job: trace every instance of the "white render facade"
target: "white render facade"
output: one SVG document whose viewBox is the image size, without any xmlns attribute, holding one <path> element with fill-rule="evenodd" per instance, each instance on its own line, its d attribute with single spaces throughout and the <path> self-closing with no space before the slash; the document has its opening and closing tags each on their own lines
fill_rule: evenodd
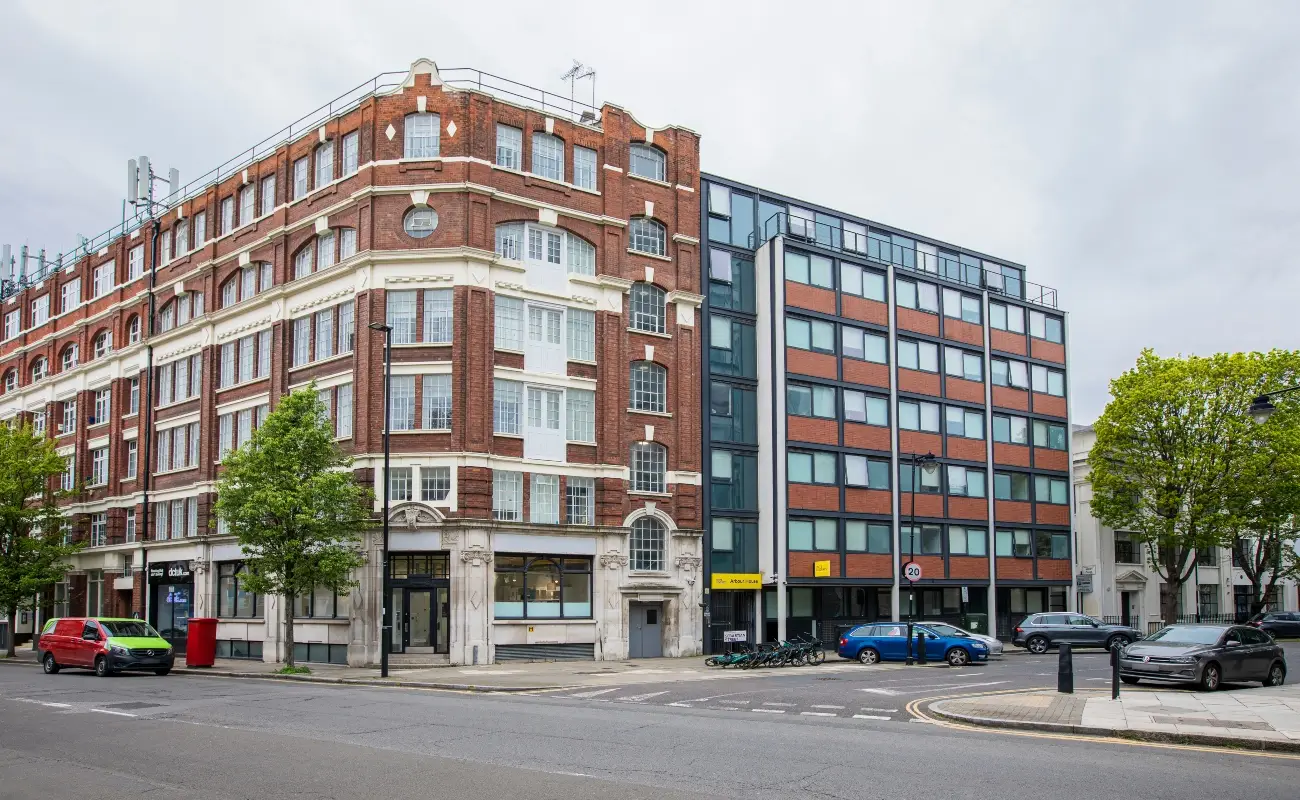
<svg viewBox="0 0 1300 800">
<path fill-rule="evenodd" d="M 1092 574 L 1092 591 L 1079 593 L 1079 608 L 1083 613 L 1133 625 L 1140 630 L 1151 632 L 1170 622 L 1162 619 L 1161 600 L 1164 582 L 1151 568 L 1141 546 L 1127 543 L 1123 533 L 1103 525 L 1090 511 L 1092 495 L 1087 458 L 1096 437 L 1091 426 L 1077 426 L 1072 433 L 1072 450 L 1078 568 L 1081 574 Z M 1238 596 L 1249 590 L 1249 581 L 1241 570 L 1233 567 L 1231 553 L 1221 546 L 1205 556 L 1182 588 L 1180 606 L 1183 618 L 1194 618 L 1199 609 L 1203 619 L 1221 619 L 1240 618 L 1242 611 Z M 1279 580 L 1270 610 L 1291 611 L 1300 610 L 1300 587 L 1294 579 Z"/>
</svg>

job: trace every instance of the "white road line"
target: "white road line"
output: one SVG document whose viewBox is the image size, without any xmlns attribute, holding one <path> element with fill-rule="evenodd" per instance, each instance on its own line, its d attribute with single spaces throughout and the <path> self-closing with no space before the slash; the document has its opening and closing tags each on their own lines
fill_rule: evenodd
<svg viewBox="0 0 1300 800">
<path fill-rule="evenodd" d="M 841 710 L 845 708 L 845 706 L 839 705 L 819 705 L 815 704 L 810 707 L 817 709 L 830 709 Z"/>
<path fill-rule="evenodd" d="M 667 706 L 691 708 L 695 707 L 685 702 L 674 702 L 666 704 Z"/>
<path fill-rule="evenodd" d="M 792 703 L 770 702 L 765 702 L 761 705 L 767 706 L 780 707 L 793 707 L 796 705 Z"/>
<path fill-rule="evenodd" d="M 91 712 L 134 718 L 139 715 L 129 713 L 105 709 L 93 708 L 92 707 Z"/>
<path fill-rule="evenodd" d="M 829 712 L 824 712 L 804 711 L 799 713 L 803 716 L 830 717 L 836 717 L 837 715 L 833 713 Z"/>
<path fill-rule="evenodd" d="M 614 691 L 616 691 L 622 687 L 614 687 L 610 688 L 565 695 L 566 697 L 575 698 L 591 698 Z"/>
<path fill-rule="evenodd" d="M 668 690 L 662 691 L 630 696 L 622 698 L 614 698 L 620 702 L 639 703 L 649 699 L 655 697 L 668 693 Z"/>
<path fill-rule="evenodd" d="M 889 716 L 861 714 L 854 714 L 852 718 L 859 719 L 880 720 L 887 721 L 891 719 Z"/>
<path fill-rule="evenodd" d="M 746 700 L 720 699 L 717 702 L 729 704 L 739 704 L 741 705 L 748 704 L 752 701 Z"/>
<path fill-rule="evenodd" d="M 880 688 L 863 688 L 858 691 L 869 693 L 879 694 L 887 696 L 894 696 L 900 693 L 892 689 Z"/>
<path fill-rule="evenodd" d="M 899 709 L 873 708 L 875 707 L 863 707 L 859 710 L 864 711 L 869 711 L 891 713 L 896 713 Z"/>
<path fill-rule="evenodd" d="M 753 712 L 764 713 L 768 713 L 783 714 L 787 712 L 782 709 L 754 708 L 749 710 Z"/>
<path fill-rule="evenodd" d="M 69 704 L 63 703 L 40 702 L 40 704 L 47 707 L 60 708 L 69 708 L 73 707 Z"/>
</svg>

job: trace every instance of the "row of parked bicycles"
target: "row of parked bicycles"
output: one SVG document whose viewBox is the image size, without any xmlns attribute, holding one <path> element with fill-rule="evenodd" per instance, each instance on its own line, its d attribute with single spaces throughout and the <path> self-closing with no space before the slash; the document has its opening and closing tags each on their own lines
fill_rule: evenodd
<svg viewBox="0 0 1300 800">
<path fill-rule="evenodd" d="M 779 643 L 764 643 L 753 646 L 745 644 L 738 645 L 738 649 L 728 653 L 707 657 L 705 664 L 711 667 L 746 669 L 773 667 L 819 665 L 825 661 L 826 656 L 823 644 L 819 640 L 800 638 L 793 641 L 783 641 Z"/>
</svg>

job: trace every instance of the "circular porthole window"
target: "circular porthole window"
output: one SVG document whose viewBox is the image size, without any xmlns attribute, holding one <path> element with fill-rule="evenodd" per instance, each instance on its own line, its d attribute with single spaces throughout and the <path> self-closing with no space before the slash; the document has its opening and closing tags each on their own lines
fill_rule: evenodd
<svg viewBox="0 0 1300 800">
<path fill-rule="evenodd" d="M 425 238 L 432 234 L 438 225 L 438 215 L 433 209 L 425 207 L 420 207 L 409 210 L 404 218 L 403 225 L 405 231 L 409 236 L 419 239 Z"/>
</svg>

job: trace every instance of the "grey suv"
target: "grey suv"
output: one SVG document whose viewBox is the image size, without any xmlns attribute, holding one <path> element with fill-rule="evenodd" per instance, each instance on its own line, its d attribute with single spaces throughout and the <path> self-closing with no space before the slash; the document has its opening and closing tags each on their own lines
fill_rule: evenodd
<svg viewBox="0 0 1300 800">
<path fill-rule="evenodd" d="M 1128 626 L 1107 624 L 1088 616 L 1075 613 L 1040 613 L 1029 616 L 1015 627 L 1012 643 L 1017 646 L 1024 647 L 1032 653 L 1040 654 L 1061 643 L 1068 643 L 1073 646 L 1096 647 L 1111 649 L 1121 648 L 1143 637 L 1139 631 Z"/>
</svg>

